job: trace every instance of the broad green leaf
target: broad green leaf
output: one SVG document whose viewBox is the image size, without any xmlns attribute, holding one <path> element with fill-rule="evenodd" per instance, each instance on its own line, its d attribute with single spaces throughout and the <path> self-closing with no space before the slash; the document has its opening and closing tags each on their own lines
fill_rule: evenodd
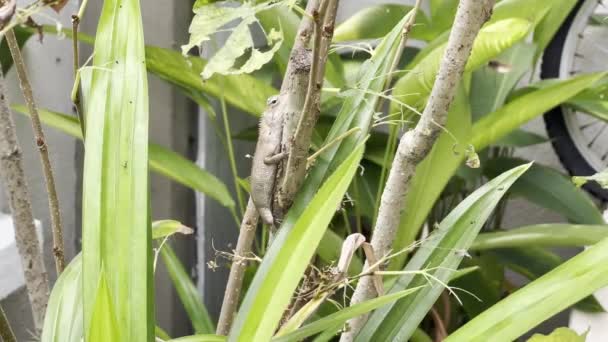
<svg viewBox="0 0 608 342">
<path fill-rule="evenodd" d="M 101 283 L 107 283 L 107 295 L 115 313 L 116 327 L 120 339 L 115 341 L 143 342 L 154 339 L 154 314 L 151 233 L 149 218 L 148 147 L 148 95 L 143 32 L 139 0 L 105 0 L 99 20 L 94 50 L 93 68 L 84 69 L 88 74 L 83 74 L 82 83 L 87 136 L 85 148 L 83 181 L 82 242 L 83 264 L 83 305 L 85 333 L 89 333 L 93 324 L 101 274 L 105 267 L 105 279 Z"/>
<path fill-rule="evenodd" d="M 535 164 L 511 187 L 510 192 L 521 196 L 538 205 L 554 211 L 566 217 L 570 222 L 584 224 L 603 224 L 604 221 L 600 211 L 590 198 L 583 190 L 579 189 L 567 178 L 556 170 L 539 164 Z M 528 162 L 521 159 L 504 157 L 493 159 L 487 162 L 484 171 L 485 174 L 492 177 L 516 166 Z"/>
<path fill-rule="evenodd" d="M 203 82 L 200 76 L 207 62 L 203 58 L 189 56 L 185 58 L 179 51 L 152 46 L 145 46 L 147 71 L 176 86 L 194 101 L 205 107 L 208 101 L 203 97 L 203 93 L 217 98 L 224 96 L 227 103 L 254 116 L 260 116 L 266 106 L 267 98 L 279 92 L 269 84 L 250 75 L 216 75 L 211 79 Z M 88 44 L 93 44 L 94 38 L 79 31 L 78 37 L 79 41 Z M 56 26 L 42 25 L 45 34 L 57 34 Z M 73 33 L 71 29 L 62 29 L 62 33 L 71 38 Z M 33 33 L 33 29 L 26 29 Z"/>
<path fill-rule="evenodd" d="M 592 245 L 598 242 L 608 236 L 608 225 L 585 225 L 552 223 L 527 226 L 501 231 L 482 233 L 477 237 L 471 246 L 471 250 L 488 250 L 502 248 L 525 247 L 568 247 Z"/>
<path fill-rule="evenodd" d="M 530 120 L 544 113 L 550 109 L 568 100 L 593 84 L 606 75 L 603 73 L 596 73 L 592 74 L 586 74 L 552 84 L 543 88 L 518 97 L 500 108 L 496 111 L 485 116 L 473 125 L 473 134 L 472 143 L 477 150 L 481 150 L 501 138 Z"/>
<path fill-rule="evenodd" d="M 290 301 L 292 295 L 330 222 L 348 187 L 363 155 L 364 145 L 360 144 L 328 179 L 302 213 L 291 230 L 281 230 L 265 256 L 253 281 L 244 299 L 229 335 L 229 341 L 266 341 L 270 339 Z"/>
<path fill-rule="evenodd" d="M 490 341 L 497 338 L 504 340 L 514 340 L 545 320 L 608 284 L 608 270 L 605 266 L 608 262 L 608 238 L 600 242 L 567 261 L 548 273 L 507 297 L 448 336 L 445 342 L 461 342 Z"/>
<path fill-rule="evenodd" d="M 477 121 L 481 117 L 488 113 L 494 112 L 502 106 L 510 93 L 522 76 L 532 68 L 532 64 L 535 48 L 536 47 L 532 44 L 522 42 L 515 45 L 496 57 L 493 62 L 499 66 L 493 66 L 487 65 L 480 68 L 472 73 L 470 95 L 471 109 L 473 116 L 473 121 Z"/>
<path fill-rule="evenodd" d="M 270 48 L 264 52 L 254 47 L 254 41 L 248 26 L 256 21 L 252 20 L 242 20 L 233 30 L 229 37 L 210 60 L 205 67 L 201 75 L 204 80 L 211 78 L 214 73 L 229 75 L 248 74 L 259 69 L 271 60 L 276 52 L 281 46 L 283 42 L 283 35 L 281 31 L 271 30 L 267 37 Z M 248 59 L 241 65 L 237 67 L 237 59 L 244 57 L 246 53 L 250 53 Z"/>
<path fill-rule="evenodd" d="M 146 49 L 146 60 L 148 71 L 184 90 L 184 92 L 198 102 L 203 93 L 217 98 L 224 96 L 226 102 L 235 107 L 255 116 L 260 116 L 266 106 L 267 98 L 279 92 L 270 85 L 249 75 L 216 75 L 212 78 L 203 82 L 200 76 L 207 62 L 199 57 L 185 57 L 177 51 L 149 46 Z"/>
<path fill-rule="evenodd" d="M 431 0 L 431 20 L 430 18 L 432 31 L 437 35 L 450 30 L 453 24 L 455 16 L 459 1 L 453 0 Z"/>
<path fill-rule="evenodd" d="M 474 43 L 470 57 L 465 68 L 465 72 L 472 71 L 485 64 L 526 36 L 531 28 L 530 21 L 516 18 L 502 20 L 483 27 L 480 31 Z M 412 70 L 398 80 L 393 91 L 393 97 L 410 105 L 421 109 L 433 86 L 441 59 L 444 53 L 448 41 L 435 48 L 414 66 Z M 390 112 L 398 112 L 405 109 L 393 100 Z"/>
<path fill-rule="evenodd" d="M 397 234 L 393 246 L 393 250 L 400 250 L 409 246 L 414 240 L 433 206 L 457 168 L 462 164 L 463 157 L 462 152 L 467 148 L 466 143 L 470 140 L 471 128 L 471 115 L 467 95 L 463 86 L 460 86 L 454 101 L 448 114 L 446 129 L 449 133 L 443 131 L 430 153 L 417 168 L 405 201 Z M 395 257 L 391 263 L 391 269 L 400 269 L 403 265 L 406 255 Z"/>
<path fill-rule="evenodd" d="M 334 42 L 352 42 L 357 40 L 382 38 L 392 30 L 403 18 L 406 14 L 412 10 L 413 6 L 394 4 L 380 4 L 364 8 L 338 25 L 335 30 L 334 37 Z M 410 33 L 410 38 L 415 39 L 428 40 L 433 37 L 430 34 L 430 24 L 428 19 L 423 11 L 419 11 L 417 15 L 415 24 Z"/>
<path fill-rule="evenodd" d="M 579 335 L 573 330 L 564 327 L 560 327 L 555 330 L 549 335 L 535 334 L 529 339 L 528 338 L 527 342 L 585 342 L 587 333 Z"/>
<path fill-rule="evenodd" d="M 81 254 L 78 254 L 69 264 L 56 281 L 53 287 L 49 300 L 40 342 L 81 342 L 83 335 L 82 287 L 82 261 Z"/>
<path fill-rule="evenodd" d="M 86 336 L 85 341 L 92 342 L 121 341 L 126 332 L 121 331 L 117 319 L 116 311 L 114 305 L 106 279 L 104 271 L 102 270 L 99 275 L 99 282 L 95 296 L 93 310 L 91 314 L 91 321 Z"/>
<path fill-rule="evenodd" d="M 160 220 L 152 223 L 152 239 L 165 238 L 177 233 L 187 235 L 194 233 L 193 229 L 183 225 L 181 222 L 174 220 Z"/>
<path fill-rule="evenodd" d="M 370 317 L 357 337 L 355 341 L 407 341 L 418 326 L 444 289 L 444 285 L 448 282 L 452 274 L 457 268 L 469 247 L 496 205 L 510 187 L 531 165 L 523 165 L 508 171 L 495 178 L 474 192 L 463 201 L 441 222 L 439 226 L 428 238 L 421 242 L 420 247 L 404 269 L 404 273 L 391 288 L 389 293 L 394 293 L 401 290 L 426 284 L 430 282 L 433 286 L 427 286 L 418 291 L 413 295 L 400 300 L 395 303 L 375 311 Z M 427 274 L 420 274 L 421 270 Z"/>
<path fill-rule="evenodd" d="M 161 256 L 178 295 L 193 326 L 195 333 L 200 334 L 207 334 L 215 332 L 215 327 L 204 305 L 197 288 L 190 277 L 189 272 L 186 271 L 183 265 L 170 246 L 166 243 L 161 250 Z"/>
<path fill-rule="evenodd" d="M 419 285 L 419 287 L 408 289 L 365 301 L 343 309 L 339 311 L 302 327 L 292 332 L 273 338 L 273 342 L 292 342 L 300 341 L 308 337 L 333 327 L 339 324 L 343 324 L 350 319 L 366 313 L 412 294 L 424 287 Z"/>
<path fill-rule="evenodd" d="M 494 143 L 494 145 L 505 147 L 525 147 L 539 144 L 544 143 L 549 141 L 547 138 L 538 134 L 520 129 L 515 129 L 510 133 L 505 136 Z"/>
<path fill-rule="evenodd" d="M 200 335 L 195 335 L 182 337 L 165 341 L 168 342 L 222 342 L 226 341 L 226 337 L 224 336 L 208 334 L 198 334 Z"/>
<path fill-rule="evenodd" d="M 492 251 L 506 266 L 530 280 L 534 280 L 540 277 L 554 269 L 564 262 L 562 258 L 554 252 L 535 246 L 531 246 L 526 248 L 519 248 L 499 249 Z M 603 308 L 593 296 L 587 296 L 573 306 L 577 309 L 588 312 L 604 312 Z"/>
<path fill-rule="evenodd" d="M 216 177 L 180 155 L 159 145 L 153 144 L 149 144 L 149 163 L 151 169 L 181 184 L 204 194 L 216 200 L 225 207 L 233 208 L 235 204 L 225 184 Z M 77 118 L 71 115 L 63 114 L 41 109 L 38 110 L 42 121 L 50 126 L 60 130 L 78 139 L 82 139 L 80 128 Z M 19 113 L 26 115 L 29 113 L 23 105 L 15 105 L 11 107 Z"/>
</svg>

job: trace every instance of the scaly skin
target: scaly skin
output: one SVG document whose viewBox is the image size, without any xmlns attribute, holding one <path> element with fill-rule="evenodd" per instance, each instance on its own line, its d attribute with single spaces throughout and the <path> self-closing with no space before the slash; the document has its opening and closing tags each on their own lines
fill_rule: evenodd
<svg viewBox="0 0 608 342">
<path fill-rule="evenodd" d="M 253 159 L 251 175 L 250 179 L 251 185 L 251 197 L 263 222 L 269 225 L 274 225 L 274 221 L 271 208 L 275 178 L 277 170 L 277 163 L 286 156 L 280 152 L 283 122 L 279 107 L 279 96 L 271 96 L 267 102 L 267 107 L 260 120 L 258 141 Z"/>
</svg>

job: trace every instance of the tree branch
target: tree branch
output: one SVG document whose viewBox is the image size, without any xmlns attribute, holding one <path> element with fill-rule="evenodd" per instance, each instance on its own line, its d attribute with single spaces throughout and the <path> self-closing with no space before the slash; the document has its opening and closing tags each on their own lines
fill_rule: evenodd
<svg viewBox="0 0 608 342">
<path fill-rule="evenodd" d="M 282 171 L 277 178 L 277 189 L 275 193 L 275 216 L 282 217 L 291 205 L 296 194 L 305 178 L 308 153 L 314 128 L 320 114 L 320 103 L 326 63 L 328 58 L 328 51 L 332 40 L 339 0 L 323 0 L 318 12 L 313 12 L 314 24 L 314 37 L 312 63 L 307 83 L 304 102 L 299 117 L 294 117 L 295 130 L 284 136 L 285 147 L 288 154 L 288 159 L 283 165 Z"/>
<path fill-rule="evenodd" d="M 65 265 L 63 235 L 59 202 L 52 168 L 49 156 L 48 149 L 38 112 L 37 107 L 35 103 L 32 89 L 21 53 L 13 29 L 7 31 L 6 38 L 16 69 L 20 83 L 20 86 L 30 114 L 33 129 L 42 164 L 43 173 L 46 181 L 53 238 L 53 252 L 56 266 L 57 276 L 64 270 Z"/>
<path fill-rule="evenodd" d="M 293 122 L 294 117 L 299 117 L 298 113 L 303 104 L 306 93 L 307 78 L 311 68 L 311 59 L 307 47 L 310 41 L 313 28 L 312 16 L 305 16 L 301 20 L 293 47 L 291 52 L 284 79 L 280 90 L 279 101 L 284 122 L 283 133 L 283 141 L 289 141 L 285 133 L 291 126 L 286 122 Z M 221 309 L 216 332 L 220 335 L 227 335 L 231 327 L 237 309 L 246 267 L 246 263 L 238 259 L 249 254 L 255 236 L 259 215 L 250 197 L 242 221 L 235 253 L 235 259 L 232 263 Z M 309 0 L 305 11 L 310 14 L 318 12 L 319 6 L 319 0 Z"/>
<path fill-rule="evenodd" d="M 426 157 L 441 132 L 441 127 L 447 122 L 447 113 L 469 57 L 474 41 L 481 27 L 490 17 L 494 0 L 461 0 L 457 11 L 455 20 L 439 70 L 429 100 L 420 120 L 414 129 L 405 133 L 400 141 L 394 161 L 390 171 L 385 189 L 382 195 L 378 216 L 373 233 L 371 244 L 378 255 L 385 255 L 389 252 L 394 240 L 401 215 L 404 201 L 417 165 Z M 351 299 L 351 305 L 377 296 L 370 276 L 361 278 Z M 353 341 L 367 319 L 365 315 L 349 321 L 350 330 L 342 335 L 341 341 Z"/>
<path fill-rule="evenodd" d="M 258 221 L 258 213 L 253 201 L 249 199 L 241 226 L 239 235 L 227 283 L 217 327 L 217 334 L 222 335 L 227 335 L 232 324 L 237 308 L 242 287 L 242 283 L 247 266 L 245 259 L 250 253 L 252 244 L 255 237 L 255 233 Z"/>
<path fill-rule="evenodd" d="M 32 309 L 35 324 L 39 330 L 42 326 L 48 301 L 49 289 L 47 275 L 44 267 L 39 240 L 36 231 L 27 183 L 22 164 L 22 153 L 17 140 L 15 128 L 7 102 L 4 80 L 0 67 L 0 173 L 9 201 L 12 214 L 15 233 L 15 240 L 20 257 L 29 298 Z"/>
</svg>

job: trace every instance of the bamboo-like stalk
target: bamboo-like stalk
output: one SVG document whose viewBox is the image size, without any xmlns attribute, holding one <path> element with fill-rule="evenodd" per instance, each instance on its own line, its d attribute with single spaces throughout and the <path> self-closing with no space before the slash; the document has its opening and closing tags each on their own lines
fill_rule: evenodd
<svg viewBox="0 0 608 342">
<path fill-rule="evenodd" d="M 17 342 L 17 340 L 11 327 L 7 317 L 2 307 L 0 305 L 0 336 L 3 342 Z"/>
<path fill-rule="evenodd" d="M 13 30 L 7 30 L 6 37 L 7 43 L 9 47 L 19 79 L 22 92 L 30 114 L 36 145 L 38 148 L 44 174 L 49 202 L 49 207 L 53 240 L 53 253 L 55 261 L 56 269 L 58 275 L 64 270 L 65 266 L 63 235 L 60 208 L 53 172 L 47 145 L 39 116 L 32 89 L 22 55 Z"/>
<path fill-rule="evenodd" d="M 405 133 L 401 139 L 382 196 L 377 219 L 373 232 L 371 243 L 376 253 L 380 256 L 387 255 L 392 246 L 402 213 L 403 204 L 417 165 L 424 159 L 431 149 L 447 120 L 447 114 L 471 51 L 475 39 L 482 25 L 488 20 L 491 15 L 494 0 L 461 0 L 458 7 L 454 23 L 440 67 L 427 104 L 418 123 L 414 129 Z M 351 299 L 351 305 L 358 303 L 377 296 L 371 277 L 361 278 Z M 349 321 L 350 330 L 341 336 L 341 342 L 353 341 L 367 319 L 367 314 Z"/>
<path fill-rule="evenodd" d="M 0 176 L 5 187 L 12 214 L 16 245 L 21 259 L 27 291 L 33 314 L 34 321 L 37 328 L 41 330 L 48 301 L 49 289 L 47 274 L 44 265 L 40 245 L 36 231 L 28 187 L 22 163 L 22 152 L 17 140 L 15 128 L 8 104 L 4 80 L 0 67 Z"/>
</svg>

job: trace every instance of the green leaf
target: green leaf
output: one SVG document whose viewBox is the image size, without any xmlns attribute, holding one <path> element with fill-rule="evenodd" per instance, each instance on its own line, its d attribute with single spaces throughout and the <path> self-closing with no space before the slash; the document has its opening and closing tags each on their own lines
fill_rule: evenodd
<svg viewBox="0 0 608 342">
<path fill-rule="evenodd" d="M 78 254 L 69 264 L 56 281 L 53 287 L 49 300 L 42 332 L 41 342 L 81 342 L 83 335 L 82 287 L 82 261 L 81 254 Z"/>
<path fill-rule="evenodd" d="M 215 176 L 202 169 L 191 161 L 174 152 L 159 145 L 150 144 L 149 148 L 150 154 L 150 167 L 155 171 L 177 182 L 202 193 L 214 199 L 222 205 L 228 208 L 234 208 L 235 204 L 225 184 Z"/>
<path fill-rule="evenodd" d="M 222 342 L 226 341 L 226 337 L 224 336 L 208 334 L 201 334 L 197 335 L 187 336 L 170 340 L 166 342 Z"/>
<path fill-rule="evenodd" d="M 490 341 L 498 338 L 502 340 L 514 340 L 540 323 L 608 284 L 608 270 L 605 266 L 608 262 L 608 238 L 600 242 L 567 261 L 545 275 L 512 294 L 463 326 L 448 337 L 444 342 L 461 342 Z"/>
<path fill-rule="evenodd" d="M 593 245 L 608 236 L 608 225 L 585 225 L 552 223 L 527 226 L 501 231 L 482 233 L 475 240 L 471 246 L 471 250 L 488 250 L 501 248 L 524 247 L 578 247 L 588 245 Z"/>
<path fill-rule="evenodd" d="M 95 296 L 93 310 L 91 314 L 91 320 L 85 340 L 91 342 L 122 341 L 121 337 L 126 333 L 119 330 L 120 328 L 117 319 L 116 313 L 103 269 L 99 274 L 99 282 Z"/>
<path fill-rule="evenodd" d="M 160 220 L 152 223 L 152 239 L 165 238 L 177 233 L 187 235 L 194 233 L 193 229 L 183 225 L 181 222 L 174 220 Z"/>
<path fill-rule="evenodd" d="M 591 86 L 600 79 L 605 76 L 605 73 L 596 73 L 592 74 L 586 74 L 552 84 L 543 88 L 518 97 L 500 108 L 496 111 L 485 116 L 473 125 L 473 134 L 472 143 L 477 150 L 481 150 L 532 119 L 544 113 L 550 109 L 568 100 L 579 93 L 583 90 Z"/>
<path fill-rule="evenodd" d="M 550 141 L 545 137 L 535 133 L 526 131 L 522 129 L 515 129 L 510 133 L 505 136 L 494 143 L 494 145 L 505 147 L 525 147 L 539 144 L 544 143 Z"/>
<path fill-rule="evenodd" d="M 485 222 L 506 191 L 531 165 L 520 166 L 506 172 L 492 180 L 474 192 L 463 201 L 444 219 L 436 230 L 425 240 L 404 269 L 404 273 L 390 289 L 389 293 L 426 284 L 430 281 L 433 286 L 426 286 L 415 294 L 376 311 L 372 314 L 357 337 L 355 341 L 407 341 L 440 295 L 455 269 L 456 269 Z M 420 271 L 427 272 L 421 275 Z"/>
<path fill-rule="evenodd" d="M 149 144 L 149 163 L 151 169 L 181 184 L 204 194 L 214 199 L 227 208 L 234 208 L 235 204 L 225 184 L 216 177 L 180 155 L 156 144 Z M 42 109 L 38 109 L 42 122 L 61 131 L 79 139 L 82 139 L 80 128 L 77 118 L 73 116 L 54 112 Z M 21 105 L 15 105 L 11 107 L 20 114 L 28 115 L 27 108 Z"/>
<path fill-rule="evenodd" d="M 94 50 L 93 68 L 83 69 L 82 81 L 87 137 L 85 144 L 83 184 L 82 242 L 83 264 L 83 304 L 85 333 L 92 333 L 109 328 L 109 322 L 103 325 L 95 320 L 102 301 L 104 308 L 111 304 L 115 313 L 116 329 L 120 339 L 109 339 L 115 341 L 143 342 L 154 340 L 154 314 L 151 233 L 149 218 L 148 147 L 148 98 L 143 31 L 139 0 L 105 0 L 100 15 Z M 104 331 L 105 342 L 112 336 L 109 331 Z M 102 290 L 107 284 L 107 291 L 98 291 L 100 281 Z M 109 298 L 99 300 L 99 293 Z"/>
<path fill-rule="evenodd" d="M 292 295 L 330 222 L 348 187 L 356 171 L 363 154 L 364 145 L 359 145 L 335 172 L 328 179 L 309 204 L 290 231 L 280 230 L 274 242 L 268 250 L 244 299 L 229 335 L 229 341 L 265 341 L 270 339 L 290 301 Z"/>
<path fill-rule="evenodd" d="M 406 14 L 412 10 L 413 6 L 394 4 L 380 4 L 364 8 L 337 26 L 334 33 L 334 42 L 350 42 L 358 40 L 382 38 L 392 30 L 403 18 Z M 415 39 L 428 40 L 433 37 L 430 34 L 430 24 L 428 19 L 422 10 L 417 13 L 416 21 L 410 33 L 410 38 Z"/>
<path fill-rule="evenodd" d="M 492 61 L 499 66 L 486 65 L 472 73 L 470 96 L 471 105 L 474 121 L 488 113 L 496 111 L 503 105 L 509 94 L 523 75 L 531 69 L 535 48 L 533 44 L 522 42 L 515 45 L 498 56 Z"/>
<path fill-rule="evenodd" d="M 350 319 L 366 313 L 414 293 L 422 288 L 422 286 L 409 289 L 386 295 L 359 303 L 341 310 L 287 334 L 273 338 L 272 342 L 296 342 L 335 326 L 343 324 Z"/>
<path fill-rule="evenodd" d="M 208 104 L 202 93 L 218 98 L 224 96 L 227 103 L 254 116 L 260 116 L 266 106 L 267 98 L 279 92 L 269 84 L 250 75 L 216 75 L 211 79 L 203 82 L 200 75 L 208 61 L 198 57 L 184 56 L 179 51 L 152 46 L 145 46 L 147 70 L 162 79 L 176 86 L 194 101 L 203 106 Z M 94 38 L 80 31 L 78 37 L 79 41 L 88 44 L 93 44 Z M 56 26 L 42 25 L 45 34 L 57 34 Z M 71 39 L 73 31 L 65 28 L 61 32 Z M 35 30 L 25 28 L 31 32 Z"/>
<path fill-rule="evenodd" d="M 551 210 L 566 217 L 570 222 L 584 224 L 603 224 L 604 221 L 601 213 L 588 195 L 582 190 L 575 187 L 570 180 L 552 168 L 546 167 L 539 164 L 536 164 L 511 187 L 510 192 L 523 197 L 536 204 Z M 515 158 L 498 158 L 488 161 L 483 173 L 491 177 L 501 173 L 513 167 L 528 162 L 524 160 Z"/>
<path fill-rule="evenodd" d="M 476 295 L 475 297 L 468 295 L 461 296 L 462 306 L 468 318 L 473 318 L 499 301 L 502 295 L 502 289 L 504 278 L 504 266 L 497 262 L 496 257 L 488 253 L 469 259 L 464 259 L 461 266 L 477 266 L 476 271 L 467 274 L 451 282 L 450 285 Z"/>
<path fill-rule="evenodd" d="M 224 96 L 227 103 L 254 116 L 260 116 L 266 106 L 267 98 L 279 92 L 270 85 L 249 75 L 216 75 L 203 83 L 200 75 L 208 62 L 198 57 L 185 57 L 177 51 L 150 46 L 146 46 L 146 63 L 149 71 L 159 77 L 179 87 L 198 103 L 203 92 L 217 98 Z"/>
<path fill-rule="evenodd" d="M 565 327 L 561 327 L 554 330 L 550 335 L 535 334 L 526 342 L 585 342 L 587 333 L 579 335 L 574 331 Z"/>
<path fill-rule="evenodd" d="M 470 57 L 465 68 L 465 72 L 472 71 L 485 64 L 526 36 L 531 28 L 530 21 L 516 18 L 499 21 L 483 27 L 480 31 L 474 43 Z M 429 52 L 406 74 L 398 80 L 393 91 L 393 97 L 402 100 L 415 107 L 422 108 L 433 86 L 441 59 L 444 53 L 447 43 L 446 41 Z M 390 112 L 398 112 L 403 109 L 397 102 L 392 102 Z"/>
<path fill-rule="evenodd" d="M 183 265 L 170 246 L 166 243 L 161 250 L 161 256 L 178 295 L 191 322 L 194 328 L 195 333 L 200 334 L 207 334 L 215 332 L 215 327 L 204 305 L 197 288 L 192 281 L 189 274 L 185 269 Z"/>
<path fill-rule="evenodd" d="M 400 250 L 409 246 L 414 240 L 432 208 L 455 171 L 462 163 L 463 157 L 461 151 L 467 148 L 463 144 L 469 141 L 471 132 L 471 116 L 468 98 L 463 86 L 460 86 L 454 101 L 448 114 L 446 129 L 449 133 L 443 131 L 430 153 L 417 168 L 404 204 L 404 208 L 393 247 L 394 250 Z M 402 255 L 393 259 L 391 263 L 391 269 L 400 269 L 407 255 Z M 459 144 L 455 149 L 455 144 Z M 453 138 L 457 139 L 456 143 Z"/>
<path fill-rule="evenodd" d="M 563 259 L 558 255 L 553 252 L 534 246 L 524 248 L 496 249 L 492 253 L 498 256 L 504 264 L 514 271 L 522 275 L 530 280 L 534 280 L 540 277 L 554 269 L 563 263 Z M 604 312 L 603 308 L 593 296 L 588 296 L 583 299 L 574 305 L 577 309 L 588 312 Z"/>
</svg>

